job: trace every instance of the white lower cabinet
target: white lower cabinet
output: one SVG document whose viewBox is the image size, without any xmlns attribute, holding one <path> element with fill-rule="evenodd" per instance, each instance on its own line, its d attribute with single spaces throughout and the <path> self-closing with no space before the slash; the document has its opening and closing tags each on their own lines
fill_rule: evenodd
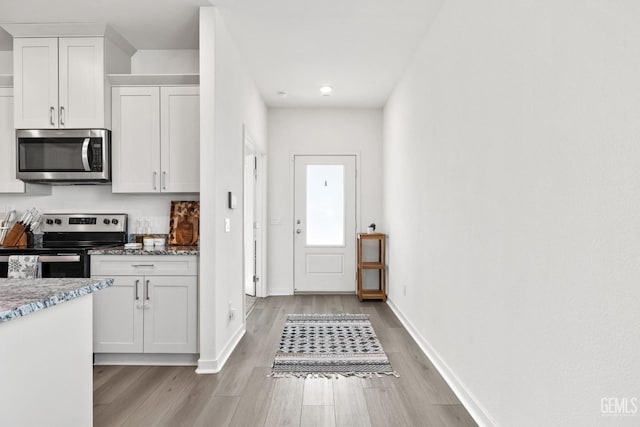
<svg viewBox="0 0 640 427">
<path fill-rule="evenodd" d="M 114 277 L 114 286 L 95 294 L 94 299 L 94 353 L 148 353 L 161 354 L 197 352 L 197 257 L 180 255 L 160 256 L 92 255 L 91 260 L 92 277 Z"/>
<path fill-rule="evenodd" d="M 143 301 L 140 297 L 136 298 L 136 294 L 140 295 L 139 285 L 144 276 L 127 276 L 119 277 L 112 275 L 114 279 L 114 286 L 94 294 L 94 305 L 93 324 L 94 328 L 93 341 L 93 351 L 97 353 L 103 352 L 108 353 L 143 353 L 143 345 L 144 309 L 142 305 Z M 94 275 L 92 277 L 102 277 Z"/>
</svg>

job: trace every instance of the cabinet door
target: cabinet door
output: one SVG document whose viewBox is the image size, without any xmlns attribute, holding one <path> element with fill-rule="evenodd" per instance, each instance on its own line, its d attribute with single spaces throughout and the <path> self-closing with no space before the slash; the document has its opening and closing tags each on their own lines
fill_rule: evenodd
<svg viewBox="0 0 640 427">
<path fill-rule="evenodd" d="M 197 321 L 197 276 L 145 276 L 145 300 L 146 306 L 144 324 L 144 353 L 196 353 Z"/>
<path fill-rule="evenodd" d="M 114 285 L 95 293 L 93 301 L 93 351 L 97 353 L 141 353 L 143 349 L 143 280 L 143 276 L 115 276 Z"/>
<path fill-rule="evenodd" d="M 112 190 L 115 193 L 151 193 L 160 191 L 160 128 L 159 119 L 160 115 L 159 92 L 159 87 L 113 87 L 112 92 L 112 166 L 113 179 Z"/>
<path fill-rule="evenodd" d="M 161 154 L 162 168 L 161 186 L 163 192 L 199 192 L 199 152 L 200 148 L 199 137 L 200 133 L 199 124 L 199 87 L 161 87 Z"/>
<path fill-rule="evenodd" d="M 16 144 L 13 117 L 13 90 L 10 88 L 0 88 L 0 153 L 4 153 L 0 157 L 0 193 L 23 193 L 25 190 L 25 185 L 23 181 L 16 179 L 16 155 L 15 150 Z"/>
<path fill-rule="evenodd" d="M 14 38 L 14 76 L 15 100 L 14 117 L 15 129 L 35 129 L 58 128 L 58 38 Z"/>
<path fill-rule="evenodd" d="M 104 50 L 102 37 L 94 37 L 78 38 L 59 38 L 59 128 L 104 128 Z"/>
</svg>

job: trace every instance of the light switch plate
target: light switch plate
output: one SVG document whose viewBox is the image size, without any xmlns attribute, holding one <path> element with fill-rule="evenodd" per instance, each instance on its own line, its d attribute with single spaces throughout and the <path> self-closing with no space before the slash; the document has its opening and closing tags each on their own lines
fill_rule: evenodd
<svg viewBox="0 0 640 427">
<path fill-rule="evenodd" d="M 227 233 L 231 231 L 231 227 L 230 218 L 225 218 L 225 232 L 227 232 Z"/>
</svg>

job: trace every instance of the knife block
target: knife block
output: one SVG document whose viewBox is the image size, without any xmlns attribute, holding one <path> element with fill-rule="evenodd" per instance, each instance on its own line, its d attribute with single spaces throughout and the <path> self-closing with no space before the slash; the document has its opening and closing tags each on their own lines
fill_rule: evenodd
<svg viewBox="0 0 640 427">
<path fill-rule="evenodd" d="M 13 226 L 6 236 L 3 242 L 3 246 L 8 247 L 27 247 L 28 243 L 26 228 L 23 224 L 17 223 L 13 225 Z"/>
</svg>

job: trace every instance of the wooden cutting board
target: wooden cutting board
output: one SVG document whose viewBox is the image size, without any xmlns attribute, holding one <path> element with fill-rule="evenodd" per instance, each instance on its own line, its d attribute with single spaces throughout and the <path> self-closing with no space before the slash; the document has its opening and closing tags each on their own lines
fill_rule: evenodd
<svg viewBox="0 0 640 427">
<path fill-rule="evenodd" d="M 169 245 L 197 245 L 199 237 L 199 201 L 172 201 L 171 205 L 169 235 Z"/>
</svg>

